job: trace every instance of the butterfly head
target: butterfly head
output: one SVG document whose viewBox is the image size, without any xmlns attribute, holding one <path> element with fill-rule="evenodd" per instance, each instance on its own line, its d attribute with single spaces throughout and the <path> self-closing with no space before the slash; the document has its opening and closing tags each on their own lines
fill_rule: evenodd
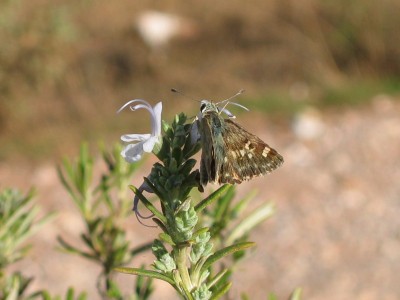
<svg viewBox="0 0 400 300">
<path fill-rule="evenodd" d="M 212 102 L 211 102 L 207 100 L 201 100 L 200 103 L 200 111 L 203 115 L 210 112 L 218 112 L 218 114 L 220 110 L 218 106 Z"/>
<path fill-rule="evenodd" d="M 245 110 L 248 111 L 250 110 L 244 106 L 234 102 L 229 101 L 229 99 L 216 103 L 214 103 L 210 101 L 206 100 L 201 100 L 200 103 L 200 115 L 203 116 L 206 114 L 214 113 L 221 114 L 221 112 L 225 113 L 228 117 L 233 119 L 236 118 L 235 115 L 230 112 L 226 107 L 227 105 L 231 104 L 240 107 Z"/>
</svg>

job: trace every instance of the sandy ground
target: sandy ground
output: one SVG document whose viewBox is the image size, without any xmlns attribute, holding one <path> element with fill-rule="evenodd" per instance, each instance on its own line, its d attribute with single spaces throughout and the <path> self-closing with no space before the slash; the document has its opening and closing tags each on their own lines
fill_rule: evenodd
<svg viewBox="0 0 400 300">
<path fill-rule="evenodd" d="M 313 110 L 306 111 L 284 126 L 275 124 L 255 114 L 238 121 L 254 132 L 283 154 L 286 162 L 281 169 L 266 177 L 253 180 L 238 187 L 238 195 L 244 195 L 254 187 L 260 192 L 253 202 L 254 206 L 271 199 L 277 206 L 277 213 L 253 233 L 251 239 L 259 246 L 238 268 L 230 298 L 238 300 L 242 292 L 249 293 L 251 299 L 266 299 L 267 292 L 275 292 L 281 299 L 285 299 L 295 287 L 303 287 L 303 299 L 318 300 L 356 299 L 360 300 L 381 299 L 389 300 L 400 299 L 400 287 L 397 276 L 400 266 L 400 103 L 385 96 L 377 96 L 367 107 L 321 112 Z M 32 288 L 45 288 L 56 294 L 64 294 L 69 285 L 88 292 L 91 299 L 98 299 L 95 289 L 95 279 L 99 271 L 95 265 L 80 258 L 59 252 L 56 248 L 56 236 L 60 235 L 70 242 L 78 244 L 78 236 L 83 226 L 76 209 L 68 199 L 59 182 L 53 164 L 28 168 L 24 165 L 8 165 L 4 162 L 0 167 L 0 183 L 2 187 L 12 185 L 26 190 L 34 184 L 39 192 L 36 199 L 45 211 L 58 211 L 58 217 L 31 240 L 34 245 L 30 256 L 13 267 L 23 269 L 23 273 L 36 277 Z M 129 234 L 133 244 L 140 244 L 153 239 L 159 230 L 141 227 L 132 215 L 132 230 Z M 158 284 L 154 299 L 176 299 L 175 291 L 163 284 Z M 145 254 L 132 264 L 136 265 L 143 261 L 152 262 L 152 254 Z M 119 277 L 128 287 L 131 277 L 124 275 Z"/>
</svg>

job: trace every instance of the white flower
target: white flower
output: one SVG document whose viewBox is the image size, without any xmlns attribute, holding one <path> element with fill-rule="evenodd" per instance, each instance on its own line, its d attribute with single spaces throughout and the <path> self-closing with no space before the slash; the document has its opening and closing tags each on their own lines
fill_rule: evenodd
<svg viewBox="0 0 400 300">
<path fill-rule="evenodd" d="M 149 111 L 151 118 L 152 131 L 151 134 L 127 134 L 121 136 L 121 140 L 128 143 L 133 142 L 137 142 L 129 144 L 122 150 L 121 154 L 124 159 L 129 163 L 135 162 L 141 159 L 143 152 L 151 153 L 156 143 L 159 142 L 161 135 L 161 122 L 162 102 L 157 103 L 153 108 L 147 101 L 140 99 L 135 99 L 129 101 L 120 108 L 117 113 L 128 107 L 133 111 L 142 108 L 146 109 Z M 139 103 L 140 104 L 131 105 L 135 103 Z"/>
</svg>

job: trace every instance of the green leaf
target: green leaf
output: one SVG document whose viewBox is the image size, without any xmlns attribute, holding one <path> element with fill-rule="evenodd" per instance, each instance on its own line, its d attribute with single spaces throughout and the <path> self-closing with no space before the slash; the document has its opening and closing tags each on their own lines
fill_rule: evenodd
<svg viewBox="0 0 400 300">
<path fill-rule="evenodd" d="M 147 177 L 144 177 L 144 181 L 153 192 L 155 194 L 156 194 L 159 199 L 163 199 L 164 198 L 163 195 L 155 186 Z"/>
<path fill-rule="evenodd" d="M 0 192 L 0 265 L 0 269 L 24 257 L 30 246 L 20 246 L 24 241 L 38 231 L 44 224 L 48 222 L 50 218 L 54 217 L 54 214 L 49 214 L 37 220 L 37 216 L 39 212 L 39 208 L 31 204 L 33 197 L 33 189 L 26 195 L 24 195 L 16 189 L 6 189 Z"/>
<path fill-rule="evenodd" d="M 89 190 L 93 173 L 93 158 L 89 154 L 87 143 L 83 143 L 80 150 L 80 154 L 77 161 L 73 163 L 66 159 L 63 160 L 63 170 L 59 167 L 57 172 L 62 183 L 81 212 L 85 219 L 90 219 L 92 212 L 91 204 L 90 200 L 92 195 Z M 63 175 L 65 171 L 66 175 Z"/>
<path fill-rule="evenodd" d="M 190 292 L 187 288 L 183 283 L 184 282 L 182 282 L 181 281 L 179 285 L 184 294 L 185 298 L 186 297 L 185 299 L 190 300 L 195 300 Z"/>
<path fill-rule="evenodd" d="M 235 219 L 245 210 L 252 199 L 256 196 L 257 193 L 254 189 L 253 191 L 249 193 L 242 199 L 236 204 L 234 206 L 231 210 L 230 214 L 231 216 L 231 218 Z"/>
<path fill-rule="evenodd" d="M 175 244 L 172 239 L 171 236 L 164 232 L 163 232 L 159 234 L 159 239 L 171 245 L 172 246 L 176 245 Z"/>
<path fill-rule="evenodd" d="M 86 300 L 87 298 L 87 296 L 85 292 L 82 292 L 80 295 L 79 293 L 78 300 Z"/>
<path fill-rule="evenodd" d="M 72 254 L 76 254 L 82 256 L 91 260 L 97 261 L 97 257 L 96 256 L 82 251 L 72 246 L 68 243 L 62 239 L 63 238 L 59 236 L 58 235 L 57 240 L 60 244 L 63 250 L 68 252 Z"/>
<path fill-rule="evenodd" d="M 198 213 L 205 209 L 206 207 L 212 203 L 217 200 L 232 187 L 231 185 L 227 184 L 226 184 L 222 186 L 221 187 L 206 198 L 200 202 L 195 206 L 195 211 Z"/>
<path fill-rule="evenodd" d="M 212 288 L 214 285 L 218 285 L 218 283 L 222 280 L 224 280 L 225 276 L 224 278 L 225 274 L 230 270 L 226 269 L 224 269 L 218 273 L 212 278 L 210 279 L 208 284 L 208 288 Z"/>
<path fill-rule="evenodd" d="M 160 220 L 156 218 L 152 218 L 152 219 L 163 231 L 167 233 L 168 231 L 168 230 L 164 223 Z M 152 227 L 154 227 L 153 225 Z"/>
<path fill-rule="evenodd" d="M 247 294 L 243 293 L 241 295 L 241 300 L 250 300 L 250 299 Z"/>
<path fill-rule="evenodd" d="M 168 253 L 168 252 L 163 243 L 159 240 L 155 239 L 152 244 L 152 245 L 151 249 L 153 253 L 156 257 L 158 259 L 163 256 L 163 255 Z"/>
<path fill-rule="evenodd" d="M 158 272 L 149 270 L 145 270 L 137 268 L 117 267 L 119 268 L 114 268 L 114 271 L 122 273 L 136 275 L 140 275 L 146 277 L 162 280 L 174 286 L 175 282 L 174 281 L 171 277 L 164 275 Z"/>
<path fill-rule="evenodd" d="M 48 291 L 44 291 L 41 293 L 42 299 L 43 300 L 51 300 L 51 297 Z"/>
<path fill-rule="evenodd" d="M 192 170 L 195 165 L 197 161 L 194 159 L 189 159 L 180 166 L 179 169 L 178 169 L 181 174 L 189 174 L 191 170 Z"/>
<path fill-rule="evenodd" d="M 130 250 L 130 254 L 132 258 L 133 257 L 141 253 L 146 251 L 151 250 L 152 245 L 151 241 L 150 243 L 147 243 L 141 246 L 136 247 Z"/>
<path fill-rule="evenodd" d="M 278 300 L 278 298 L 274 293 L 270 293 L 268 296 L 268 300 Z"/>
<path fill-rule="evenodd" d="M 302 289 L 300 288 L 296 288 L 291 295 L 289 299 L 290 300 L 300 300 L 301 298 Z"/>
<path fill-rule="evenodd" d="M 158 259 L 154 261 L 154 266 L 159 270 L 166 273 L 169 273 L 176 269 L 176 264 L 173 258 L 169 253 L 165 253 L 160 257 L 158 257 Z"/>
<path fill-rule="evenodd" d="M 231 244 L 248 233 L 258 225 L 273 215 L 275 211 L 275 207 L 273 203 L 265 203 L 256 209 L 248 216 L 241 221 L 233 230 L 228 236 L 226 240 L 226 244 Z"/>
<path fill-rule="evenodd" d="M 149 299 L 149 298 L 151 294 L 154 290 L 153 285 L 153 279 L 151 278 L 146 278 L 142 276 L 137 276 L 137 278 L 135 288 L 136 295 L 138 300 L 144 300 Z"/>
<path fill-rule="evenodd" d="M 69 288 L 66 295 L 66 300 L 73 300 L 74 298 L 74 290 L 73 288 Z"/>
<path fill-rule="evenodd" d="M 192 294 L 194 299 L 197 300 L 208 300 L 212 296 L 212 292 L 209 290 L 205 284 L 201 284 L 199 287 L 195 288 L 194 292 L 192 289 L 191 295 Z"/>
<path fill-rule="evenodd" d="M 57 171 L 58 177 L 60 180 L 62 184 L 69 194 L 74 201 L 75 202 L 76 202 L 75 197 L 73 190 L 71 186 L 68 182 L 63 172 L 62 173 L 62 168 L 59 166 L 56 167 Z M 64 162 L 64 167 L 66 170 L 66 162 Z"/>
<path fill-rule="evenodd" d="M 163 120 L 162 121 L 162 126 L 163 132 L 167 134 L 167 132 L 171 131 L 172 130 L 171 125 L 167 122 Z"/>
<path fill-rule="evenodd" d="M 204 227 L 204 228 L 199 229 L 193 233 L 192 237 L 192 241 L 193 240 L 198 236 L 203 234 L 209 231 L 209 228 L 208 227 Z"/>
<path fill-rule="evenodd" d="M 200 272 L 202 272 L 207 269 L 213 264 L 220 259 L 235 252 L 239 251 L 255 246 L 256 244 L 252 242 L 242 242 L 229 246 L 217 251 L 206 260 L 201 270 L 203 270 Z"/>
<path fill-rule="evenodd" d="M 214 216 L 215 221 L 222 223 L 225 223 L 229 217 L 229 209 L 232 202 L 234 198 L 235 192 L 235 188 L 234 186 L 230 186 L 230 187 L 227 191 L 220 199 L 217 204 L 215 209 Z"/>
<path fill-rule="evenodd" d="M 219 289 L 215 291 L 210 299 L 210 300 L 214 300 L 219 299 L 225 294 L 226 294 L 232 285 L 231 281 L 230 283 L 229 281 L 228 283 L 224 285 Z"/>
</svg>

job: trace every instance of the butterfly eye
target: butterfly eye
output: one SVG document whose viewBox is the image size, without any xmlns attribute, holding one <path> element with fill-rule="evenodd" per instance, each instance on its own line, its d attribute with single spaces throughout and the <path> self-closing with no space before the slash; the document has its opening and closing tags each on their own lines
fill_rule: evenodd
<svg viewBox="0 0 400 300">
<path fill-rule="evenodd" d="M 203 112 L 206 107 L 206 104 L 204 103 L 202 103 L 200 107 L 200 111 Z"/>
</svg>

